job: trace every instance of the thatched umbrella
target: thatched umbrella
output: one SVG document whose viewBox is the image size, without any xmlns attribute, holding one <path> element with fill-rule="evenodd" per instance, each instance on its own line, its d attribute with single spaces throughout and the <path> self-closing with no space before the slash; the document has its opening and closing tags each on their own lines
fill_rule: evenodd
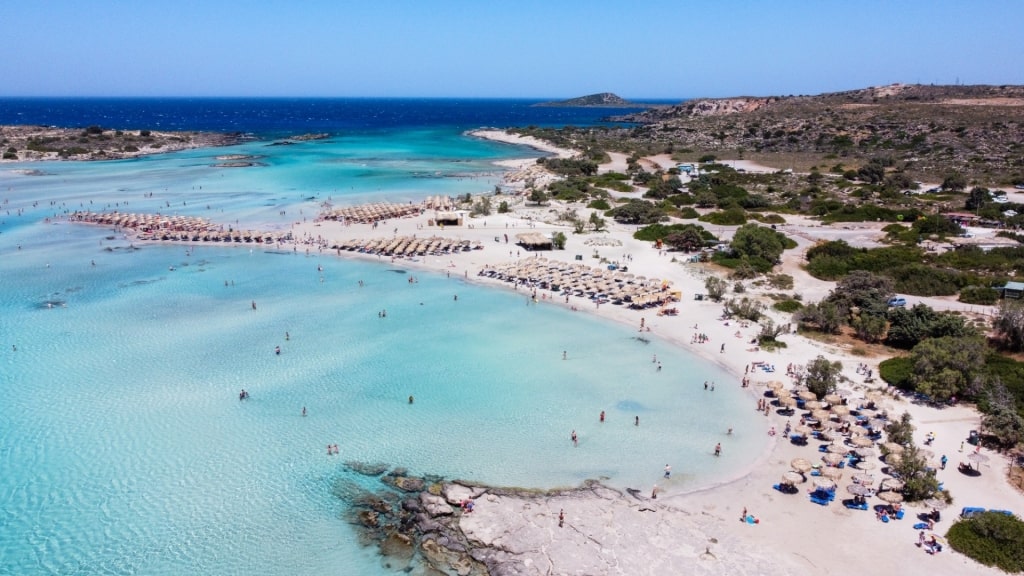
<svg viewBox="0 0 1024 576">
<path fill-rule="evenodd" d="M 904 498 L 902 494 L 898 492 L 887 491 L 885 492 L 881 492 L 877 494 L 877 497 L 882 500 L 891 504 L 902 502 Z"/>
<path fill-rule="evenodd" d="M 823 422 L 829 420 L 829 413 L 824 410 L 819 409 L 811 411 L 811 416 L 816 420 Z"/>
<path fill-rule="evenodd" d="M 904 486 L 904 482 L 896 478 L 889 477 L 891 478 L 885 478 L 882 482 L 880 487 L 884 490 L 895 491 L 897 492 L 902 490 Z"/>
<path fill-rule="evenodd" d="M 824 396 L 823 400 L 828 403 L 833 405 L 842 403 L 842 398 L 838 394 L 832 393 Z"/>
<path fill-rule="evenodd" d="M 800 472 L 805 473 L 813 468 L 812 464 L 807 460 L 803 458 L 796 458 L 791 461 L 791 466 L 794 470 Z"/>
<path fill-rule="evenodd" d="M 797 402 L 794 398 L 786 396 L 787 397 L 780 397 L 778 400 L 779 405 L 785 407 L 791 407 L 796 406 Z"/>
<path fill-rule="evenodd" d="M 816 477 L 813 482 L 816 487 L 821 488 L 827 490 L 835 488 L 836 484 L 833 480 L 826 478 L 820 477 Z"/>
<path fill-rule="evenodd" d="M 938 497 L 934 497 L 924 501 L 925 505 L 936 510 L 942 510 L 948 507 L 949 503 L 943 498 Z"/>
<path fill-rule="evenodd" d="M 837 466 L 844 458 L 841 454 L 827 453 L 822 456 L 822 460 L 827 464 L 831 466 Z"/>
<path fill-rule="evenodd" d="M 894 442 L 887 442 L 882 445 L 883 449 L 884 449 L 890 453 L 894 453 L 898 454 L 903 452 L 906 449 L 901 445 Z"/>
<path fill-rule="evenodd" d="M 855 466 L 857 469 L 865 471 L 876 469 L 877 465 L 875 462 L 867 460 L 860 460 Z"/>
<path fill-rule="evenodd" d="M 804 425 L 798 425 L 793 428 L 794 432 L 803 436 L 810 434 L 811 430 L 808 426 Z"/>
<path fill-rule="evenodd" d="M 828 445 L 826 449 L 830 453 L 843 455 L 847 454 L 851 449 L 841 444 L 837 444 L 833 443 Z"/>
<path fill-rule="evenodd" d="M 859 484 L 851 484 L 846 487 L 847 491 L 851 494 L 857 496 L 866 496 L 870 491 L 869 487 Z"/>
<path fill-rule="evenodd" d="M 850 440 L 850 443 L 857 447 L 867 447 L 872 446 L 874 442 L 869 438 L 865 436 L 856 436 Z"/>
<path fill-rule="evenodd" d="M 800 473 L 795 471 L 788 471 L 783 474 L 782 479 L 783 483 L 790 484 L 797 484 L 805 482 L 806 478 Z"/>
<path fill-rule="evenodd" d="M 865 473 L 859 473 L 852 476 L 851 478 L 853 481 L 865 486 L 870 486 L 874 483 L 875 479 L 873 475 Z"/>
<path fill-rule="evenodd" d="M 807 390 L 803 390 L 798 392 L 797 396 L 802 399 L 806 401 L 810 401 L 817 400 L 817 396 L 814 393 Z"/>
<path fill-rule="evenodd" d="M 840 479 L 843 475 L 843 471 L 838 468 L 831 467 L 821 470 L 821 476 L 834 480 Z"/>
<path fill-rule="evenodd" d="M 849 406 L 838 404 L 836 405 L 832 405 L 830 409 L 833 413 L 840 416 L 844 416 L 849 414 L 850 410 Z"/>
<path fill-rule="evenodd" d="M 814 400 L 805 401 L 804 408 L 808 410 L 816 410 L 821 409 L 823 405 L 821 401 Z"/>
<path fill-rule="evenodd" d="M 981 464 L 986 462 L 990 459 L 988 456 L 979 452 L 973 452 L 968 455 L 966 459 L 970 462 L 974 464 Z"/>
</svg>

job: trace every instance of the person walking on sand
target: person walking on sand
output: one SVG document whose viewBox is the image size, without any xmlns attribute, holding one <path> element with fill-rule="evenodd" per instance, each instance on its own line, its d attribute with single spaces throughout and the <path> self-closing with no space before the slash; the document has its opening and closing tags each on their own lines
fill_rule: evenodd
<svg viewBox="0 0 1024 576">
<path fill-rule="evenodd" d="M 558 517 L 558 525 L 560 528 L 564 526 L 564 509 L 560 509 L 560 511 Z"/>
</svg>

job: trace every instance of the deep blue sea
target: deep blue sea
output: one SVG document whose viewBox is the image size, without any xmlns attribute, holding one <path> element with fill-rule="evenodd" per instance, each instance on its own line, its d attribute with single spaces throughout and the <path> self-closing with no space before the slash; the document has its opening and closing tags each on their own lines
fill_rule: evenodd
<svg viewBox="0 0 1024 576">
<path fill-rule="evenodd" d="M 537 107 L 538 100 L 514 99 L 462 99 L 356 98 L 333 99 L 275 98 L 260 99 L 246 98 L 150 98 L 144 99 L 102 98 L 71 99 L 65 98 L 0 98 L 0 124 L 25 124 L 82 127 L 97 125 L 114 129 L 190 130 L 252 133 L 267 137 L 308 132 L 357 132 L 371 130 L 434 128 L 444 126 L 462 130 L 485 127 L 593 125 L 603 123 L 605 118 L 638 110 L 634 108 Z M 678 101 L 643 101 L 652 104 L 674 104 Z"/>
<path fill-rule="evenodd" d="M 0 122 L 131 128 L 219 129 L 252 133 L 260 139 L 227 148 L 193 150 L 122 161 L 0 163 L 0 575 L 73 574 L 391 574 L 372 547 L 362 547 L 346 516 L 348 495 L 382 488 L 377 479 L 353 473 L 343 462 L 380 462 L 423 474 L 526 487 L 574 486 L 591 477 L 615 486 L 687 491 L 732 477 L 759 453 L 765 442 L 738 386 L 725 385 L 709 396 L 699 381 L 730 382 L 730 376 L 661 340 L 638 341 L 629 329 L 549 305 L 526 306 L 521 294 L 427 273 L 410 285 L 400 266 L 240 246 L 133 246 L 110 230 L 61 222 L 60 215 L 78 209 L 188 214 L 255 228 L 287 228 L 294 219 L 312 217 L 327 197 L 336 204 L 489 191 L 501 173 L 494 160 L 537 155 L 531 150 L 468 138 L 463 131 L 485 125 L 598 123 L 609 110 L 530 108 L 525 101 L 386 100 L 0 100 Z M 265 138 L 316 131 L 331 132 L 327 140 L 271 147 Z M 217 155 L 259 155 L 261 167 L 217 168 Z M 716 440 L 730 443 L 722 458 L 706 457 Z M 667 461 L 677 470 L 671 481 L 662 483 L 661 470 Z M 581 435 L 578 449 L 567 440 L 573 428 Z M 652 353 L 665 365 L 663 373 L 652 370 Z M 325 445 L 338 443 L 340 455 L 327 456 Z M 246 403 L 236 399 L 242 387 L 252 394 Z"/>
</svg>

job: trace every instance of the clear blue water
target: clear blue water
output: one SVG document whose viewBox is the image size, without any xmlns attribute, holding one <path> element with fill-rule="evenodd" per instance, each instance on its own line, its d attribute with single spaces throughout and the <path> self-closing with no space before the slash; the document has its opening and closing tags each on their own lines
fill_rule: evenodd
<svg viewBox="0 0 1024 576">
<path fill-rule="evenodd" d="M 319 256 L 222 247 L 147 246 L 135 251 L 108 230 L 44 220 L 65 210 L 102 206 L 203 215 L 219 221 L 283 228 L 296 218 L 309 217 L 328 196 L 336 203 L 488 190 L 492 160 L 524 152 L 463 137 L 453 124 L 427 129 L 414 126 L 286 148 L 250 143 L 233 150 L 193 151 L 122 162 L 0 165 L 0 429 L 0 574 L 387 574 L 374 550 L 361 547 L 335 492 L 351 483 L 375 489 L 377 481 L 348 472 L 343 461 L 382 462 L 424 474 L 527 487 L 573 486 L 588 478 L 604 478 L 611 486 L 647 488 L 657 481 L 671 493 L 728 479 L 755 457 L 765 442 L 736 383 L 715 368 L 657 340 L 642 344 L 629 329 L 546 305 L 528 306 L 522 294 L 424 273 L 413 286 L 389 265 Z M 216 154 L 267 153 L 265 168 L 213 169 Z M 659 479 L 665 462 L 676 471 L 667 485 Z M 727 445 L 722 458 L 708 457 L 717 440 Z M 705 378 L 719 382 L 715 393 L 703 392 Z M 340 445 L 340 456 L 326 456 L 328 443 Z M 578 449 L 568 439 L 573 428 L 581 436 Z M 246 403 L 236 399 L 243 387 L 253 395 Z M 654 371 L 651 354 L 663 361 L 663 372 Z"/>
</svg>

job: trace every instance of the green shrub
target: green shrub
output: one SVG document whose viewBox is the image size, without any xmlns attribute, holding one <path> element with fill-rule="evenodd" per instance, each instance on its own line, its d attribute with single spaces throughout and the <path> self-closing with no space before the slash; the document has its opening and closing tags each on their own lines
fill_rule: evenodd
<svg viewBox="0 0 1024 576">
<path fill-rule="evenodd" d="M 695 219 L 699 218 L 700 214 L 694 209 L 689 207 L 685 207 L 678 211 L 677 217 L 683 219 Z"/>
<path fill-rule="evenodd" d="M 803 306 L 800 302 L 790 299 L 782 300 L 774 303 L 772 307 L 776 310 L 788 313 L 792 313 L 800 310 Z"/>
<path fill-rule="evenodd" d="M 784 218 L 777 214 L 772 213 L 766 214 L 761 214 L 755 213 L 751 215 L 751 218 L 760 222 L 768 224 L 783 224 L 786 222 Z"/>
<path fill-rule="evenodd" d="M 602 198 L 591 201 L 587 206 L 588 208 L 600 210 L 609 210 L 611 207 L 607 200 Z"/>
<path fill-rule="evenodd" d="M 968 286 L 961 290 L 958 300 L 965 303 L 983 305 L 991 305 L 996 303 L 999 298 L 999 292 L 991 287 L 979 286 Z"/>
<path fill-rule="evenodd" d="M 18 158 L 17 154 L 12 152 L 4 152 L 3 155 L 3 159 L 8 160 L 17 160 Z"/>
<path fill-rule="evenodd" d="M 894 357 L 879 363 L 879 376 L 888 384 L 904 390 L 913 390 L 914 386 L 911 379 L 914 369 L 913 362 L 910 357 Z"/>
<path fill-rule="evenodd" d="M 668 225 L 656 223 L 644 227 L 634 233 L 633 237 L 639 240 L 653 242 L 657 240 L 663 240 L 674 233 L 682 233 L 688 230 L 692 229 L 697 231 L 705 242 L 714 242 L 718 238 L 701 226 L 694 224 L 674 224 Z"/>
<path fill-rule="evenodd" d="M 714 212 L 701 216 L 698 220 L 717 225 L 741 225 L 746 224 L 747 220 L 745 211 L 742 208 L 734 207 L 722 211 Z"/>
<path fill-rule="evenodd" d="M 958 521 L 952 525 L 947 533 L 949 544 L 955 550 L 984 565 L 997 567 L 1006 572 L 1015 573 L 1024 571 L 1024 522 L 1015 517 L 996 512 L 985 512 Z"/>
</svg>

